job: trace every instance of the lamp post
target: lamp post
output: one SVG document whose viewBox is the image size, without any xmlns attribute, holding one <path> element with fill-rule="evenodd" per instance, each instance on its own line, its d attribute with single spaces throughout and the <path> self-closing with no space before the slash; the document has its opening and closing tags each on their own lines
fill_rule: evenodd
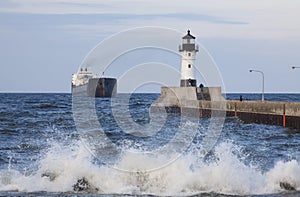
<svg viewBox="0 0 300 197">
<path fill-rule="evenodd" d="M 262 101 L 264 101 L 264 73 L 262 71 L 258 70 L 254 70 L 250 69 L 249 72 L 257 72 L 261 74 L 262 74 Z"/>
</svg>

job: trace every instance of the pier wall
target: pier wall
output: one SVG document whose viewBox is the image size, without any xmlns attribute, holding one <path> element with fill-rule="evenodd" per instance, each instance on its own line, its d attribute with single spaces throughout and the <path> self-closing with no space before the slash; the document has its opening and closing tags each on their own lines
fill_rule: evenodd
<svg viewBox="0 0 300 197">
<path fill-rule="evenodd" d="M 266 124 L 275 125 L 300 129 L 300 102 L 273 102 L 267 101 L 263 102 L 259 101 L 242 101 L 244 102 L 236 101 L 226 101 L 226 110 L 228 115 L 234 116 L 238 117 L 245 122 L 250 122 Z"/>
<path fill-rule="evenodd" d="M 259 101 L 236 101 L 228 100 L 226 101 L 199 101 L 200 118 L 211 117 L 213 111 L 214 115 L 218 113 L 225 115 L 221 112 L 225 112 L 227 117 L 233 116 L 238 118 L 246 123 L 254 123 L 263 124 L 274 125 L 293 128 L 300 129 L 300 102 L 271 102 L 267 101 L 263 102 Z M 184 108 L 186 106 L 181 106 Z"/>
<path fill-rule="evenodd" d="M 194 87 L 161 87 L 161 95 L 151 107 L 151 112 L 166 111 L 169 113 L 180 113 L 194 117 L 206 118 L 219 116 L 226 117 L 237 117 L 246 123 L 254 123 L 274 125 L 293 128 L 300 129 L 300 102 L 291 102 L 249 101 L 229 100 L 225 100 L 221 94 L 221 87 L 206 87 L 202 89 Z M 211 100 L 204 100 L 209 97 Z M 199 93 L 201 98 L 204 98 L 199 100 Z"/>
<path fill-rule="evenodd" d="M 213 101 L 197 100 L 199 101 L 186 100 L 185 102 L 181 102 L 181 106 L 174 103 L 170 105 L 161 105 L 160 107 L 164 106 L 164 110 L 170 113 L 183 113 L 188 116 L 189 114 L 193 117 L 199 116 L 201 118 L 207 118 L 219 116 L 225 117 L 236 117 L 246 123 L 254 123 L 263 124 L 274 125 L 298 129 L 300 129 L 300 102 L 272 102 L 264 101 L 266 102 L 256 101 L 235 101 L 231 100 L 217 101 Z M 157 104 L 152 107 L 157 107 Z"/>
</svg>

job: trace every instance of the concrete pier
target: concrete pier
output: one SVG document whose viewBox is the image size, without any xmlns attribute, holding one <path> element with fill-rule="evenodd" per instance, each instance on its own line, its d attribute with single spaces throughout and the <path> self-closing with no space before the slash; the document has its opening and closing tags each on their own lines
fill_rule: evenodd
<svg viewBox="0 0 300 197">
<path fill-rule="evenodd" d="M 210 118 L 213 112 L 213 116 L 217 116 L 217 115 L 229 117 L 236 117 L 246 123 L 254 123 L 272 125 L 300 129 L 300 102 L 291 102 L 249 101 L 225 100 L 221 95 L 217 88 L 211 88 L 211 92 L 210 94 L 211 100 L 198 100 L 197 95 L 199 95 L 198 88 L 192 87 L 184 88 L 173 88 L 165 87 L 161 89 L 161 97 L 156 101 L 152 107 L 151 111 L 166 110 L 171 113 L 183 113 L 186 115 L 190 115 L 194 117 L 199 116 L 199 118 Z M 209 92 L 209 88 L 205 90 Z"/>
<path fill-rule="evenodd" d="M 263 124 L 274 125 L 292 128 L 300 129 L 300 102 L 273 102 L 267 101 L 263 102 L 259 101 L 240 101 L 226 100 L 224 105 L 226 106 L 226 116 L 232 116 L 237 117 L 246 123 L 254 123 Z M 200 110 L 202 110 L 204 115 L 208 118 L 211 110 L 223 110 L 221 109 L 211 107 L 212 105 L 217 106 L 219 105 L 213 102 L 215 101 L 199 101 Z"/>
</svg>

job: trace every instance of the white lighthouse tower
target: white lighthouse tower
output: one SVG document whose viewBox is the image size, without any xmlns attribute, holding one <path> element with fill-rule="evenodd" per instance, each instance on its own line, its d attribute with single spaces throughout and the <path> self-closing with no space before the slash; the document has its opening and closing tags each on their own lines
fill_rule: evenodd
<svg viewBox="0 0 300 197">
<path fill-rule="evenodd" d="M 181 71 L 181 75 L 180 86 L 183 87 L 188 87 L 193 86 L 191 87 L 196 87 L 197 83 L 196 81 L 194 72 L 195 68 L 195 57 L 199 47 L 195 43 L 195 37 L 190 34 L 190 30 L 188 30 L 186 35 L 182 38 L 182 45 L 179 46 L 179 53 L 180 51 L 182 56 Z"/>
</svg>

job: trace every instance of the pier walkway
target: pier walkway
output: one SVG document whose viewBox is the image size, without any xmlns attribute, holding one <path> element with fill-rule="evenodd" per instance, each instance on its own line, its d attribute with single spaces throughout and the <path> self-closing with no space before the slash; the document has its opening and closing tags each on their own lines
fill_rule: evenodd
<svg viewBox="0 0 300 197">
<path fill-rule="evenodd" d="M 245 122 L 246 123 L 253 123 L 275 125 L 292 128 L 300 130 L 300 102 L 292 102 L 250 101 L 229 100 L 225 100 L 221 94 L 220 88 L 216 88 L 214 87 L 205 89 L 203 94 L 209 94 L 210 100 L 203 100 L 199 100 L 198 96 L 199 88 L 187 87 L 183 88 L 173 87 L 162 87 L 160 96 L 151 107 L 151 111 L 158 111 L 165 110 L 170 113 L 181 113 L 195 117 L 206 118 L 219 116 L 226 117 L 236 117 Z"/>
</svg>

